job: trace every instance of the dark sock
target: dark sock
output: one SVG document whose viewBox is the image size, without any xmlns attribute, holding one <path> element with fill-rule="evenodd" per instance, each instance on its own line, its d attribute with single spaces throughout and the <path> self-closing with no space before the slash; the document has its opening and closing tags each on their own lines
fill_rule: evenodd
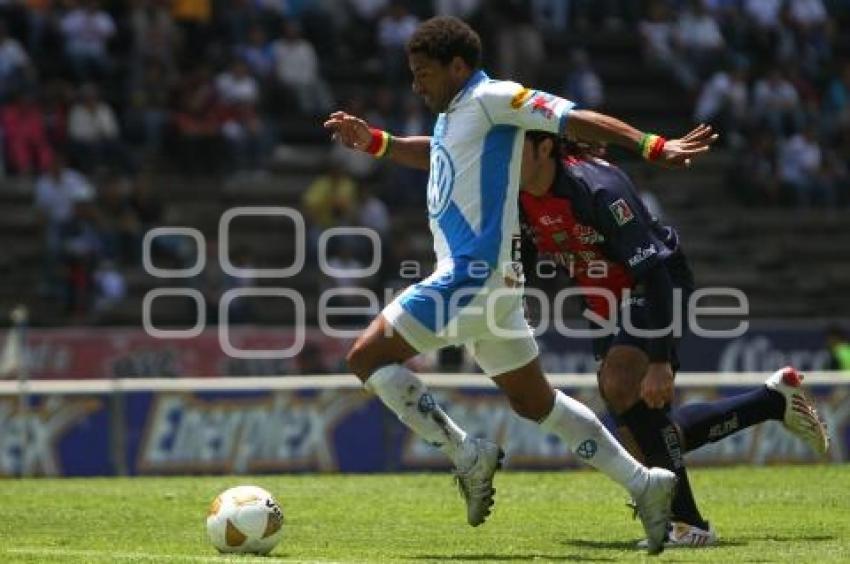
<svg viewBox="0 0 850 564">
<path fill-rule="evenodd" d="M 677 475 L 678 483 L 672 506 L 672 518 L 707 530 L 708 526 L 700 514 L 693 496 L 683 458 L 683 453 L 678 432 L 666 409 L 654 409 L 647 406 L 642 400 L 622 414 L 618 418 L 631 432 L 644 455 L 646 465 L 650 467 L 662 467 L 672 471 Z"/>
<path fill-rule="evenodd" d="M 736 432 L 765 421 L 773 419 L 782 420 L 784 416 L 785 397 L 778 393 L 763 386 L 756 390 L 710 403 L 696 403 L 685 405 L 672 412 L 672 418 L 678 426 L 682 434 L 684 451 L 689 452 L 698 448 L 709 442 L 716 442 Z"/>
</svg>

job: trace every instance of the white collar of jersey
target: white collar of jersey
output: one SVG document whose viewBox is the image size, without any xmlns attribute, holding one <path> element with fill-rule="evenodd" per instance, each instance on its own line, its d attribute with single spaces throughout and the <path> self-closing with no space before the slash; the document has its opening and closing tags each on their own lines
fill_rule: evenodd
<svg viewBox="0 0 850 564">
<path fill-rule="evenodd" d="M 489 77 L 483 70 L 479 69 L 470 76 L 467 81 L 461 89 L 455 96 L 449 104 L 446 113 L 450 112 L 461 100 L 464 96 L 482 82 L 489 79 Z"/>
</svg>

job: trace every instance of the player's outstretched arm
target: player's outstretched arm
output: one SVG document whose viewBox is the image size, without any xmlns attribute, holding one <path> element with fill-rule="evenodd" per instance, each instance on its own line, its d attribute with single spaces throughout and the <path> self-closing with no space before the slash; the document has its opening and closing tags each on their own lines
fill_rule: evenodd
<svg viewBox="0 0 850 564">
<path fill-rule="evenodd" d="M 653 134 L 645 133 L 614 117 L 587 110 L 575 110 L 570 112 L 566 125 L 565 133 L 568 137 L 589 142 L 611 143 L 641 153 L 643 157 L 660 165 L 672 168 L 688 167 L 693 159 L 708 151 L 718 136 L 709 125 L 701 124 L 681 138 L 668 140 Z"/>
<path fill-rule="evenodd" d="M 384 132 L 370 128 L 365 120 L 342 111 L 338 111 L 331 114 L 324 124 L 325 128 L 332 132 L 333 139 L 340 142 L 347 147 L 372 154 L 379 158 L 387 158 L 395 163 L 413 168 L 428 170 L 430 161 L 430 137 L 424 136 L 396 137 Z"/>
</svg>

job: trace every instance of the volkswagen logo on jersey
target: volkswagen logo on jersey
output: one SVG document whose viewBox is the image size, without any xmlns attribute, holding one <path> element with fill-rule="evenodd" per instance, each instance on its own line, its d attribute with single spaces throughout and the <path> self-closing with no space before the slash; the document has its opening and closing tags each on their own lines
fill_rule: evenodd
<svg viewBox="0 0 850 564">
<path fill-rule="evenodd" d="M 436 144 L 432 147 L 431 154 L 430 171 L 427 192 L 427 203 L 430 216 L 436 218 L 442 215 L 450 202 L 454 186 L 455 174 L 454 165 L 448 152 L 442 145 Z"/>
</svg>

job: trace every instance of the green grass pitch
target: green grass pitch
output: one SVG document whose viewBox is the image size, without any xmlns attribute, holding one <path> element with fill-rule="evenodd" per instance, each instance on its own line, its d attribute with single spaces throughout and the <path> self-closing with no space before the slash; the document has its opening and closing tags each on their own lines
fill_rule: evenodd
<svg viewBox="0 0 850 564">
<path fill-rule="evenodd" d="M 640 536 L 640 527 L 624 504 L 625 494 L 596 472 L 571 471 L 538 473 L 503 472 L 496 476 L 497 504 L 489 522 L 475 530 L 466 525 L 464 508 L 447 473 L 353 476 L 316 475 L 109 479 L 37 479 L 0 481 L 0 563 L 25 562 L 242 562 L 414 562 L 635 561 L 649 558 L 633 546 Z M 696 550 L 669 550 L 656 560 L 674 562 L 850 562 L 850 465 L 714 469 L 692 470 L 692 480 L 705 516 L 712 520 L 721 537 L 720 546 Z M 209 502 L 221 491 L 234 485 L 255 483 L 273 492 L 285 509 L 285 539 L 269 557 L 220 556 L 205 538 L 204 518 Z"/>
</svg>

